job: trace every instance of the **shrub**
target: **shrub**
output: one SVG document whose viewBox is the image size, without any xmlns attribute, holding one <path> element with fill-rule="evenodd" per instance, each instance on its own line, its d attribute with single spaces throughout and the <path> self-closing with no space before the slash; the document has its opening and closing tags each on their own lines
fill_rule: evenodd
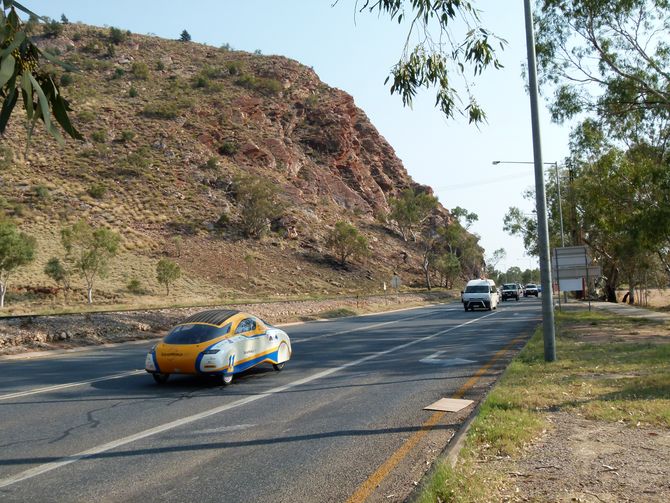
<svg viewBox="0 0 670 503">
<path fill-rule="evenodd" d="M 129 97 L 133 98 L 138 96 L 138 92 L 136 88 L 133 86 L 131 86 L 128 92 Z"/>
<path fill-rule="evenodd" d="M 256 49 L 254 52 L 255 55 L 262 55 L 262 51 L 260 49 Z"/>
<path fill-rule="evenodd" d="M 93 198 L 98 200 L 103 199 L 107 191 L 107 186 L 101 183 L 95 183 L 87 189 L 87 193 Z"/>
<path fill-rule="evenodd" d="M 73 82 L 73 78 L 70 73 L 65 73 L 61 75 L 60 80 L 60 84 L 62 87 L 66 87 L 72 84 Z"/>
<path fill-rule="evenodd" d="M 238 151 L 238 147 L 237 144 L 231 141 L 225 141 L 218 149 L 218 151 L 221 155 L 230 156 L 234 155 Z"/>
<path fill-rule="evenodd" d="M 106 57 L 111 58 L 115 57 L 116 53 L 116 50 L 114 45 L 112 44 L 108 44 L 107 47 Z"/>
<path fill-rule="evenodd" d="M 255 81 L 254 89 L 264 94 L 271 95 L 275 95 L 281 92 L 283 88 L 282 84 L 278 80 L 269 78 L 256 78 Z"/>
<path fill-rule="evenodd" d="M 138 150 L 128 155 L 125 161 L 126 165 L 133 168 L 137 168 L 143 170 L 147 169 L 150 165 L 149 150 L 145 147 L 143 147 Z"/>
<path fill-rule="evenodd" d="M 165 65 L 162 61 L 158 61 L 156 64 L 156 70 L 158 71 L 162 71 L 165 69 Z"/>
<path fill-rule="evenodd" d="M 204 88 L 209 87 L 209 81 L 206 76 L 201 75 L 197 76 L 194 83 L 194 87 L 197 88 Z"/>
<path fill-rule="evenodd" d="M 173 102 L 162 101 L 160 102 L 146 105 L 142 112 L 142 115 L 148 118 L 169 119 L 175 118 L 178 114 L 178 110 L 176 104 Z"/>
<path fill-rule="evenodd" d="M 129 32 L 125 32 L 118 28 L 114 27 L 110 27 L 109 32 L 109 39 L 111 43 L 117 45 L 123 43 L 127 38 Z"/>
<path fill-rule="evenodd" d="M 83 46 L 82 51 L 86 53 L 93 54 L 99 54 L 101 51 L 101 46 L 98 42 L 94 40 L 90 40 Z"/>
<path fill-rule="evenodd" d="M 131 278 L 128 282 L 126 286 L 127 289 L 130 293 L 138 295 L 142 295 L 146 293 L 146 291 L 143 287 L 140 280 L 137 278 Z"/>
<path fill-rule="evenodd" d="M 82 34 L 79 32 L 75 32 L 72 36 L 72 40 L 76 42 L 81 41 L 82 37 Z"/>
<path fill-rule="evenodd" d="M 50 192 L 48 188 L 44 185 L 40 184 L 40 185 L 35 186 L 33 190 L 36 198 L 41 201 L 46 201 L 50 199 Z"/>
<path fill-rule="evenodd" d="M 228 43 L 224 43 L 224 44 L 220 46 L 220 49 L 226 52 L 233 50 L 233 47 Z"/>
<path fill-rule="evenodd" d="M 43 33 L 48 37 L 53 38 L 57 37 L 61 35 L 63 31 L 63 25 L 59 22 L 55 20 L 50 20 L 44 25 L 44 29 Z"/>
<path fill-rule="evenodd" d="M 100 130 L 94 131 L 91 135 L 91 139 L 96 143 L 105 143 L 107 139 L 107 134 L 105 130 L 101 129 Z"/>
<path fill-rule="evenodd" d="M 210 157 L 206 162 L 201 165 L 201 169 L 205 169 L 212 170 L 217 168 L 218 166 L 218 162 L 217 158 L 213 157 Z"/>
<path fill-rule="evenodd" d="M 123 68 L 117 67 L 117 69 L 116 67 L 112 76 L 112 79 L 118 79 L 124 76 L 125 75 L 125 71 Z"/>
<path fill-rule="evenodd" d="M 242 74 L 235 82 L 235 84 L 248 89 L 253 89 L 254 85 L 255 85 L 255 77 L 251 75 L 247 74 Z"/>
<path fill-rule="evenodd" d="M 230 218 L 227 212 L 223 212 L 214 224 L 215 229 L 221 230 L 228 226 L 230 222 Z"/>
<path fill-rule="evenodd" d="M 339 221 L 329 233 L 326 241 L 326 245 L 333 250 L 340 264 L 344 266 L 348 258 L 367 255 L 368 249 L 368 243 L 366 238 L 360 234 L 356 227 L 346 222 Z"/>
<path fill-rule="evenodd" d="M 270 221 L 280 216 L 283 210 L 279 199 L 280 189 L 276 184 L 267 179 L 251 175 L 242 175 L 235 178 L 234 189 L 235 199 L 238 205 L 240 213 L 242 230 L 247 237 L 258 238 L 267 230 Z"/>
<path fill-rule="evenodd" d="M 120 140 L 122 143 L 126 143 L 134 138 L 135 134 L 132 130 L 123 130 L 121 133 Z"/>
<path fill-rule="evenodd" d="M 93 121 L 97 116 L 95 112 L 88 110 L 84 110 L 80 112 L 77 115 L 78 120 L 83 123 L 89 123 Z"/>
<path fill-rule="evenodd" d="M 149 75 L 149 70 L 147 64 L 143 62 L 136 62 L 138 61 L 132 63 L 131 72 L 134 78 L 142 80 L 146 80 Z"/>
<path fill-rule="evenodd" d="M 243 67 L 241 62 L 239 61 L 229 61 L 231 62 L 227 62 L 225 66 L 229 74 L 230 75 L 234 76 L 235 75 L 241 75 L 243 72 Z"/>
</svg>

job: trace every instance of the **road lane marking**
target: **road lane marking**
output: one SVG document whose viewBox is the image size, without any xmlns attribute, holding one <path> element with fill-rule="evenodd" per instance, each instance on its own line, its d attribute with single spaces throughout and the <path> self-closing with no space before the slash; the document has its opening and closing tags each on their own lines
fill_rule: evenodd
<svg viewBox="0 0 670 503">
<path fill-rule="evenodd" d="M 376 324 L 359 327 L 354 329 L 350 329 L 337 332 L 329 333 L 316 336 L 299 339 L 291 340 L 291 344 L 297 344 L 303 342 L 308 342 L 314 340 L 326 338 L 370 329 L 374 329 L 391 324 L 413 320 L 422 317 L 428 316 L 434 313 L 430 312 L 418 315 L 391 321 L 381 322 Z"/>
<path fill-rule="evenodd" d="M 105 376 L 84 381 L 80 381 L 67 383 L 39 388 L 2 395 L 0 395 L 0 401 L 53 391 L 91 384 L 97 382 L 118 379 L 125 377 L 146 373 L 146 371 L 139 369 L 112 375 Z"/>
<path fill-rule="evenodd" d="M 466 364 L 475 363 L 475 361 L 461 358 L 438 358 L 443 354 L 447 352 L 446 350 L 442 350 L 434 353 L 425 358 L 419 360 L 420 363 L 441 365 L 444 366 L 449 366 L 462 365 Z"/>
<path fill-rule="evenodd" d="M 367 479 L 362 483 L 347 501 L 347 503 L 362 503 L 371 495 L 374 490 L 391 472 L 419 443 L 447 413 L 445 412 L 434 412 L 413 435 L 404 442 L 402 446 L 398 449 Z M 493 364 L 511 349 L 515 345 L 525 339 L 525 337 L 517 337 L 500 350 L 484 365 L 456 392 L 453 398 L 461 399 L 469 389 L 473 387 L 479 380 L 490 368 Z"/>
<path fill-rule="evenodd" d="M 120 438 L 62 458 L 58 460 L 40 465 L 0 480 L 0 488 L 4 488 L 76 462 L 114 449 L 200 420 L 251 403 L 328 376 L 337 372 L 385 355 L 443 335 L 457 329 L 471 324 L 496 314 L 496 312 L 474 319 L 461 324 L 399 345 L 380 352 L 369 355 L 336 367 L 331 368 L 278 387 L 217 407 L 145 430 L 132 435 Z"/>
</svg>

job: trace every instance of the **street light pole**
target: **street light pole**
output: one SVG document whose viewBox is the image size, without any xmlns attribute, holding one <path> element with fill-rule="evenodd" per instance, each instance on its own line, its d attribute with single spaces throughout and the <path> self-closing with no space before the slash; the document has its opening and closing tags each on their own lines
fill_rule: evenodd
<svg viewBox="0 0 670 503">
<path fill-rule="evenodd" d="M 552 282 L 551 277 L 546 202 L 541 145 L 536 62 L 533 19 L 530 0 L 524 0 L 525 21 L 531 115 L 535 174 L 536 202 L 538 225 L 539 252 L 542 293 L 543 331 L 545 361 L 556 361 Z"/>
<path fill-rule="evenodd" d="M 564 233 L 563 220 L 562 206 L 561 193 L 561 189 L 559 173 L 558 168 L 558 162 L 553 162 L 555 170 L 557 187 L 559 216 L 560 226 L 561 246 L 565 247 Z"/>
</svg>

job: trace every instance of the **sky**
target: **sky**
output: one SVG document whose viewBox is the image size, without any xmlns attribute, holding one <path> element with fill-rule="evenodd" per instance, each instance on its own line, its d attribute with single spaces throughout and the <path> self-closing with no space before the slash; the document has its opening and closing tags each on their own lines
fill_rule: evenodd
<svg viewBox="0 0 670 503">
<path fill-rule="evenodd" d="M 500 271 L 515 266 L 525 269 L 537 267 L 537 259 L 526 254 L 520 237 L 512 237 L 503 231 L 503 217 L 511 205 L 529 214 L 535 202 L 523 199 L 524 190 L 534 187 L 533 164 L 491 164 L 495 160 L 533 163 L 533 155 L 529 98 L 521 68 L 526 58 L 523 0 L 480 0 L 475 3 L 481 9 L 482 24 L 507 41 L 507 47 L 499 56 L 504 66 L 503 70 L 490 70 L 472 81 L 474 94 L 487 113 L 487 123 L 478 127 L 469 125 L 466 118 L 446 119 L 434 105 L 433 91 L 421 92 L 411 108 L 404 107 L 399 96 L 391 95 L 384 81 L 402 53 L 408 28 L 386 17 L 356 11 L 354 0 L 316 0 L 192 0 L 188 2 L 168 0 L 113 1 L 63 0 L 24 0 L 23 4 L 40 15 L 58 19 L 65 14 L 69 21 L 102 26 L 113 26 L 137 33 L 176 39 L 185 28 L 195 42 L 218 47 L 227 44 L 238 50 L 286 56 L 314 69 L 324 83 L 348 92 L 395 150 L 411 177 L 419 183 L 431 186 L 442 205 L 450 209 L 459 206 L 477 214 L 479 219 L 469 230 L 479 235 L 487 257 L 500 247 L 505 249 L 507 257 L 496 265 Z M 569 128 L 552 124 L 545 106 L 540 111 L 543 162 L 560 162 L 567 156 Z"/>
</svg>

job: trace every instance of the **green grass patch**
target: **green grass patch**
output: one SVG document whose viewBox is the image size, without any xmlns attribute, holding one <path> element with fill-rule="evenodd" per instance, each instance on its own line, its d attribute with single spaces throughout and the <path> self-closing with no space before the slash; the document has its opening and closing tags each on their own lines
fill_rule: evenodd
<svg viewBox="0 0 670 503">
<path fill-rule="evenodd" d="M 525 447 L 551 425 L 546 418 L 548 411 L 576 412 L 589 419 L 624 423 L 634 426 L 641 424 L 670 428 L 670 332 L 667 325 L 642 319 L 623 317 L 601 312 L 568 312 L 557 315 L 558 327 L 556 340 L 557 362 L 544 362 L 542 332 L 539 328 L 527 345 L 511 363 L 495 387 L 483 403 L 469 431 L 458 462 L 454 468 L 441 464 L 436 467 L 430 479 L 424 481 L 418 501 L 472 502 L 496 500 L 497 491 L 507 474 L 492 473 L 484 461 L 497 456 L 519 457 Z"/>
</svg>

